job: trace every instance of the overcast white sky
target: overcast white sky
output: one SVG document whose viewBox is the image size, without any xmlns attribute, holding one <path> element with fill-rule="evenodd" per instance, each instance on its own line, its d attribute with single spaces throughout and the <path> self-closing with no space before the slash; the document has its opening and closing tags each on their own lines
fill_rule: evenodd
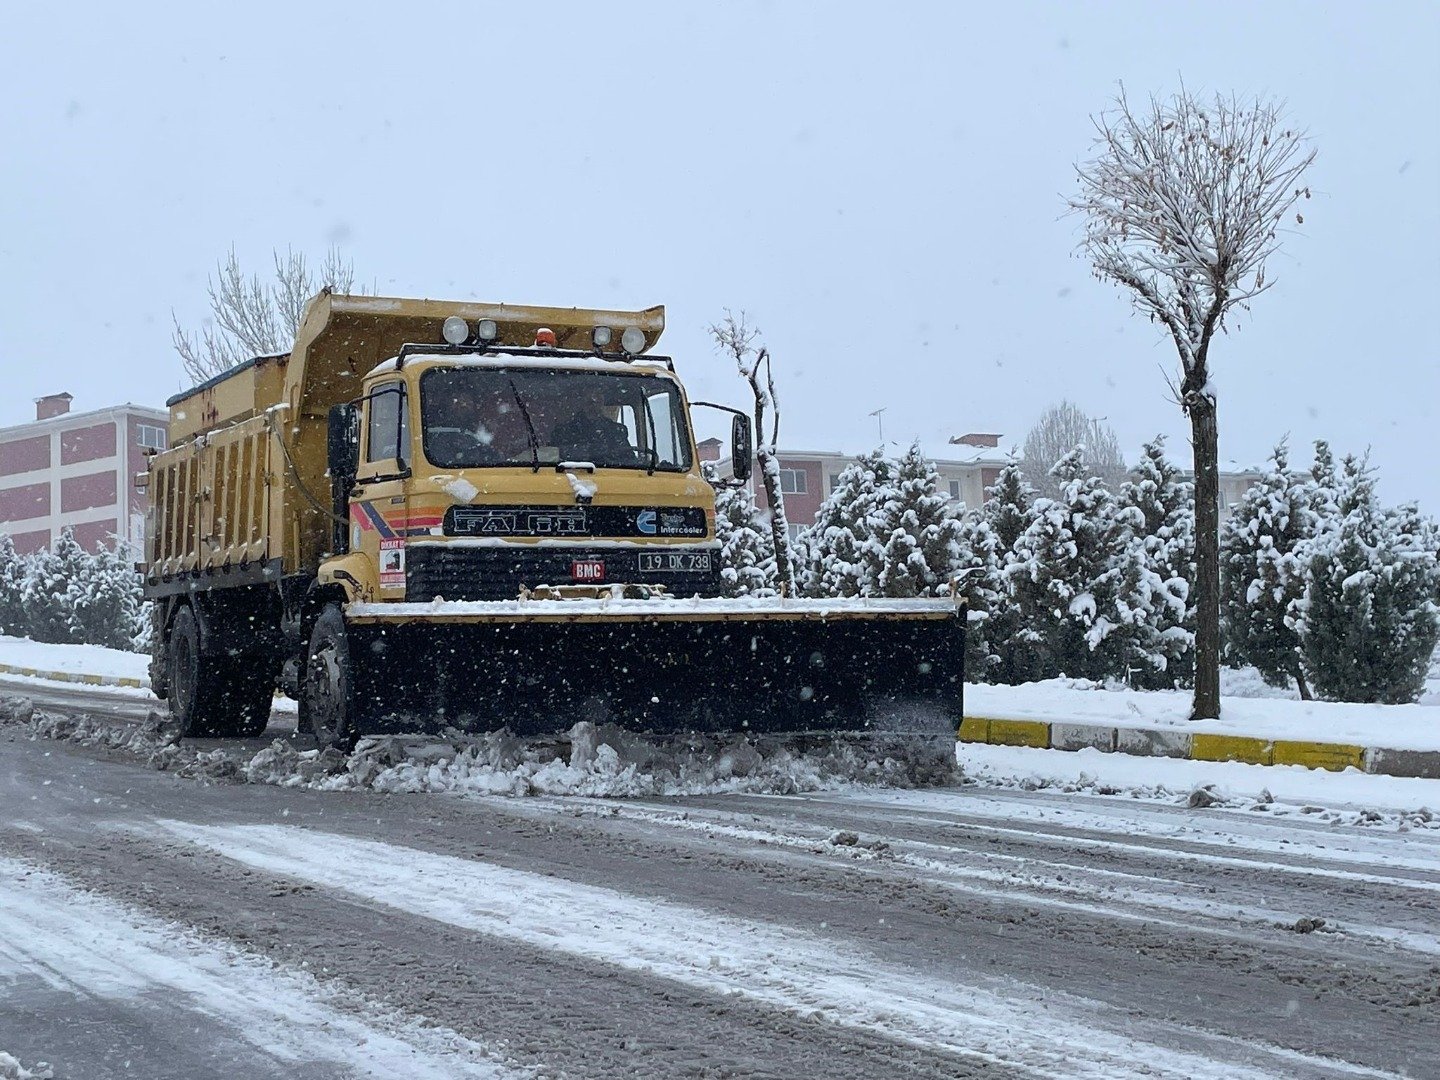
<svg viewBox="0 0 1440 1080">
<path fill-rule="evenodd" d="M 318 252 L 336 242 L 380 293 L 552 304 L 669 308 L 665 343 L 695 396 L 742 401 L 743 387 L 713 351 L 703 328 L 727 306 L 748 309 L 776 354 L 788 446 L 861 450 L 877 441 L 870 411 L 883 406 L 887 442 L 919 437 L 940 457 L 946 435 L 981 429 L 1019 438 L 1046 405 L 1067 396 L 1115 426 L 1131 458 L 1144 437 L 1168 431 L 1174 455 L 1187 458 L 1186 425 L 1163 385 L 1174 351 L 1072 255 L 1079 223 L 1061 214 L 1074 160 L 1088 150 L 1089 120 L 1123 81 L 1133 95 L 1199 88 L 1280 96 L 1320 149 L 1304 225 L 1270 266 L 1277 284 L 1215 349 L 1223 457 L 1258 461 L 1277 437 L 1330 438 L 1340 452 L 1373 448 L 1385 495 L 1440 511 L 1437 315 L 1440 290 L 1440 4 L 1201 4 L 430 4 L 124 5 L 12 5 L 0 43 L 0 369 L 0 425 L 33 418 L 32 397 L 68 389 L 80 410 L 127 400 L 158 404 L 183 385 L 170 341 L 171 309 L 189 326 L 205 317 L 205 276 L 233 242 L 245 264 L 264 270 L 275 246 Z"/>
</svg>

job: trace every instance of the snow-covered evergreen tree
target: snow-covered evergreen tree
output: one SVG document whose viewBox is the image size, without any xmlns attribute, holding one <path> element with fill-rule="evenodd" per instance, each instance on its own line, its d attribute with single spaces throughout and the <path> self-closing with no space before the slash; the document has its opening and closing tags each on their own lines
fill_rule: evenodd
<svg viewBox="0 0 1440 1080">
<path fill-rule="evenodd" d="M 893 496 L 882 504 L 875 527 L 877 540 L 883 541 L 882 565 L 875 581 L 875 595 L 894 597 L 949 595 L 950 582 L 961 555 L 961 518 L 941 489 L 941 479 L 933 464 L 926 459 L 916 441 L 897 462 Z"/>
<path fill-rule="evenodd" d="M 846 467 L 818 512 L 815 522 L 802 533 L 802 556 L 801 591 L 810 596 L 846 596 L 873 595 L 883 562 L 883 543 L 876 540 L 876 527 L 881 523 L 886 502 L 894 496 L 895 465 L 879 447 Z"/>
<path fill-rule="evenodd" d="M 727 485 L 716 488 L 715 513 L 722 595 L 729 597 L 748 596 L 774 596 L 777 590 L 776 562 L 768 523 L 755 503 L 753 491 L 747 486 Z"/>
<path fill-rule="evenodd" d="M 1407 704 L 1418 699 L 1440 631 L 1440 607 L 1435 603 L 1440 577 L 1436 553 L 1436 529 L 1412 504 L 1388 511 L 1378 503 L 1373 472 L 1366 461 L 1349 456 L 1343 463 L 1336 496 L 1337 525 L 1320 531 L 1305 547 L 1308 584 L 1303 601 L 1296 605 L 1292 622 L 1298 633 L 1307 666 L 1319 695 L 1332 700 Z"/>
<path fill-rule="evenodd" d="M 74 640 L 66 603 L 69 579 L 79 561 L 76 557 L 85 555 L 66 528 L 55 550 L 42 548 L 26 556 L 24 574 L 21 584 L 21 606 L 28 636 L 37 641 L 52 643 L 68 643 Z M 58 551 L 63 548 L 67 555 L 62 558 Z"/>
<path fill-rule="evenodd" d="M 26 561 L 17 551 L 9 534 L 0 534 L 0 634 L 15 636 L 25 636 L 25 620 L 22 601 Z"/>
<path fill-rule="evenodd" d="M 1290 469 L 1286 444 L 1283 439 L 1272 451 L 1269 470 L 1245 494 L 1222 530 L 1222 614 L 1229 662 L 1238 666 L 1253 665 L 1267 682 L 1275 686 L 1296 685 L 1302 698 L 1310 697 L 1298 635 L 1289 622 L 1292 607 L 1303 597 L 1307 581 L 1302 548 L 1316 533 L 1317 523 L 1311 479 Z"/>
<path fill-rule="evenodd" d="M 143 606 L 139 577 L 126 553 L 103 545 L 93 554 L 81 551 L 77 543 L 78 559 L 68 552 L 61 552 L 62 558 L 73 557 L 73 568 L 66 581 L 65 608 L 73 640 L 118 649 L 132 649 L 137 634 L 142 630 L 141 610 Z"/>
<path fill-rule="evenodd" d="M 982 624 L 971 621 L 966 670 L 976 672 L 976 677 L 1012 684 L 1040 677 L 1043 671 L 1036 665 L 1039 634 L 1024 622 L 1014 594 L 1013 584 L 1004 571 L 1014 557 L 1015 545 L 1034 520 L 1035 493 L 1025 476 L 1022 464 L 1012 457 L 988 491 L 980 514 L 969 522 L 961 543 L 976 573 L 967 578 L 967 595 L 972 597 L 973 611 L 983 603 L 988 614 Z M 993 565 L 983 554 L 993 547 Z M 983 646 L 984 655 L 976 655 Z"/>
<path fill-rule="evenodd" d="M 1023 464 L 1013 456 L 1000 473 L 995 483 L 987 490 L 984 514 L 995 534 L 999 550 L 1004 553 L 1013 550 L 1017 541 L 1033 521 L 1033 509 L 1036 493 L 1025 477 Z"/>
<path fill-rule="evenodd" d="M 1000 549 L 998 538 L 982 508 L 963 514 L 958 540 L 960 553 L 952 571 L 959 580 L 959 591 L 967 601 L 966 678 L 970 681 L 988 682 L 1000 680 L 1004 675 L 1004 644 L 1014 620 L 1010 618 L 1011 606 L 1002 572 L 1004 554 Z"/>
<path fill-rule="evenodd" d="M 1193 486 L 1179 478 L 1179 471 L 1165 456 L 1163 435 L 1145 444 L 1131 479 L 1123 483 L 1119 498 L 1122 521 L 1125 527 L 1124 548 L 1114 573 L 1118 640 L 1128 681 L 1138 689 L 1172 688 L 1187 682 L 1193 670 L 1194 615 L 1189 586 L 1194 560 Z"/>
<path fill-rule="evenodd" d="M 1339 514 L 1338 505 L 1340 485 L 1341 481 L 1329 443 L 1325 440 L 1316 440 L 1314 444 L 1314 461 L 1311 468 L 1310 505 L 1315 515 L 1317 531 L 1338 523 Z"/>
<path fill-rule="evenodd" d="M 1036 500 L 1034 520 L 1017 541 L 1005 571 L 1023 623 L 1034 631 L 1035 664 L 1048 673 L 1099 679 L 1118 672 L 1118 641 L 1109 640 L 1116 627 L 1114 617 L 1115 569 L 1123 528 L 1112 493 L 1086 467 L 1083 448 L 1077 448 L 1059 461 L 1051 472 L 1059 485 L 1059 498 Z"/>
</svg>

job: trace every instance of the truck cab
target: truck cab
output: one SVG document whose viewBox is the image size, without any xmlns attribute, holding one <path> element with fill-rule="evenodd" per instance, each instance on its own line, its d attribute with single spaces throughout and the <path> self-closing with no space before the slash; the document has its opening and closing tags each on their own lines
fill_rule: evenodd
<svg viewBox="0 0 1440 1080">
<path fill-rule="evenodd" d="M 331 410 L 331 482 L 337 528 L 320 577 L 353 582 L 347 592 L 365 602 L 404 602 L 509 600 L 536 588 L 637 586 L 676 597 L 715 596 L 719 591 L 713 489 L 701 473 L 686 393 L 667 358 L 556 348 L 550 330 L 539 328 L 533 347 L 501 346 L 481 340 L 442 347 L 410 345 L 366 374 L 361 397 Z M 750 455 L 749 426 L 737 416 L 734 442 L 738 475 L 746 475 Z"/>
</svg>

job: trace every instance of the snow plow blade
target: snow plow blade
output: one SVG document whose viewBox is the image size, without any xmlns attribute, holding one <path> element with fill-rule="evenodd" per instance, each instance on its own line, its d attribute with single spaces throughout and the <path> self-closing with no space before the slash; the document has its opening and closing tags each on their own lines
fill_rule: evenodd
<svg viewBox="0 0 1440 1080">
<path fill-rule="evenodd" d="M 931 742 L 950 763 L 963 708 L 965 610 L 953 600 L 665 600 L 536 600 L 410 604 L 351 604 L 346 613 L 355 665 L 354 699 L 358 734 L 452 727 L 470 731 L 509 729 L 522 736 L 558 736 L 580 721 L 614 724 L 623 729 L 661 736 L 810 740 L 834 738 Z"/>
</svg>

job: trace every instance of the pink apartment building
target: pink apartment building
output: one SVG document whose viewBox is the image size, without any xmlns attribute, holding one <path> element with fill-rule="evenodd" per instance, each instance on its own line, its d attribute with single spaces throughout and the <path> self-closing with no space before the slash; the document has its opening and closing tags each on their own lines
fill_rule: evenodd
<svg viewBox="0 0 1440 1080">
<path fill-rule="evenodd" d="M 29 552 L 54 543 L 63 528 L 70 527 L 77 541 L 88 550 L 124 539 L 138 552 L 142 544 L 148 498 L 134 488 L 134 475 L 145 470 L 145 452 L 166 447 L 168 414 L 163 410 L 127 404 L 81 413 L 70 413 L 71 394 L 61 393 L 37 399 L 35 421 L 0 429 L 0 534 L 9 534 L 19 552 Z"/>
</svg>

